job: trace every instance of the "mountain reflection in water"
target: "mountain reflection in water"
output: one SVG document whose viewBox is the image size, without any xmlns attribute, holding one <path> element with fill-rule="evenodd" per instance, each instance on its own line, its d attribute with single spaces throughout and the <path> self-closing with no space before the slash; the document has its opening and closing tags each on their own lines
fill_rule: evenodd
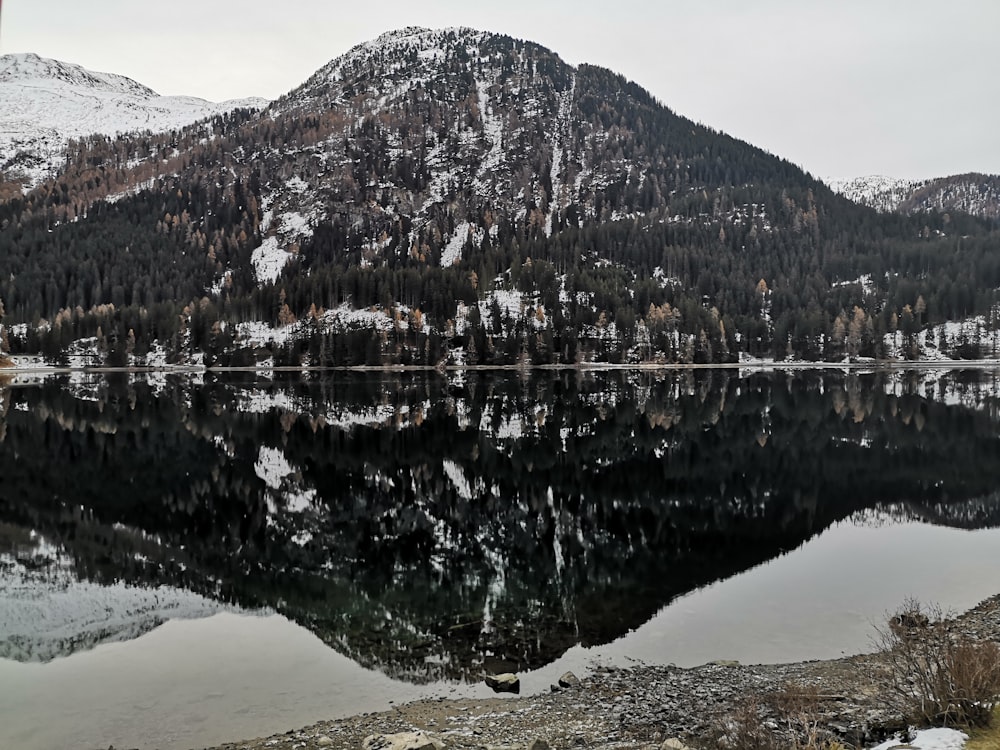
<svg viewBox="0 0 1000 750">
<path fill-rule="evenodd" d="M 922 521 L 968 528 L 996 527 L 1000 514 L 995 484 L 1000 465 L 996 376 L 993 372 L 847 374 L 835 371 L 745 373 L 729 369 L 696 371 L 352 374 L 334 373 L 260 381 L 219 374 L 200 384 L 176 375 L 154 382 L 115 376 L 74 383 L 58 379 L 0 390 L 0 569 L 44 571 L 62 565 L 78 580 L 107 585 L 167 586 L 251 610 L 267 608 L 294 620 L 361 665 L 410 682 L 479 679 L 482 671 L 538 669 L 575 647 L 607 643 L 645 624 L 676 597 L 776 557 L 848 516 Z M 9 658 L 25 652 L 14 648 L 0 640 Z M 59 552 L 40 555 L 39 539 Z"/>
</svg>

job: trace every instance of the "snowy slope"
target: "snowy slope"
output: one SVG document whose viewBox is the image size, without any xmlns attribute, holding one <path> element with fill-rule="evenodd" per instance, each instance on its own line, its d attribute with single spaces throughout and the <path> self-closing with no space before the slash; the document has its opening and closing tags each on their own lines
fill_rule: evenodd
<svg viewBox="0 0 1000 750">
<path fill-rule="evenodd" d="M 262 99 L 246 99 L 215 103 L 193 97 L 163 96 L 124 76 L 90 71 L 80 66 L 44 58 L 31 53 L 0 55 L 0 164 L 1 182 L 17 180 L 29 189 L 52 174 L 62 161 L 62 151 L 68 139 L 93 134 L 113 135 L 117 133 L 146 130 L 157 132 L 178 128 L 204 118 L 240 107 L 261 108 L 268 102 Z"/>
<path fill-rule="evenodd" d="M 856 203 L 874 208 L 881 212 L 887 213 L 897 211 L 901 205 L 915 190 L 929 182 L 908 180 L 878 175 L 868 176 L 842 180 L 828 180 L 830 188 Z"/>
<path fill-rule="evenodd" d="M 833 180 L 827 181 L 831 188 L 856 203 L 874 208 L 879 212 L 911 214 L 926 211 L 958 211 L 985 218 L 1000 218 L 1000 176 L 970 173 L 926 180 L 913 181 L 881 176 L 869 176 L 846 180 Z"/>
</svg>

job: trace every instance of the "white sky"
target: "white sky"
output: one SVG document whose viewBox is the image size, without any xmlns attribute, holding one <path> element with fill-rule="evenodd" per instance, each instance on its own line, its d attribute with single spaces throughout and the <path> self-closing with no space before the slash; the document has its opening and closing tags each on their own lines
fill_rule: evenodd
<svg viewBox="0 0 1000 750">
<path fill-rule="evenodd" d="M 820 177 L 848 177 L 874 174 L 918 178 L 974 171 L 1000 173 L 1000 0 L 633 0 L 508 0 L 484 5 L 473 0 L 340 0 L 227 1 L 223 0 L 6 0 L 3 4 L 0 52 L 29 52 L 128 76 L 164 94 L 191 94 L 215 101 L 253 95 L 274 98 L 298 85 L 322 65 L 358 43 L 403 26 L 465 26 L 501 32 L 548 46 L 571 64 L 586 62 L 605 66 L 641 84 L 673 110 L 785 157 Z"/>
</svg>

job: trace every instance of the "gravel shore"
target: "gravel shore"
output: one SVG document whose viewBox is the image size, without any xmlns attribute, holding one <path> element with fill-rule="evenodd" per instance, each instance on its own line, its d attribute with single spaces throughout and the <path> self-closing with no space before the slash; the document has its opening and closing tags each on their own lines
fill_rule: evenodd
<svg viewBox="0 0 1000 750">
<path fill-rule="evenodd" d="M 602 669 L 572 686 L 541 695 L 517 699 L 455 700 L 442 699 L 413 702 L 388 711 L 326 721 L 281 735 L 225 744 L 212 750 L 308 750 L 323 748 L 360 749 L 366 737 L 419 731 L 444 750 L 492 748 L 594 748 L 612 750 L 623 748 L 659 748 L 675 737 L 692 748 L 717 746 L 714 740 L 720 726 L 750 700 L 767 726 L 780 733 L 798 730 L 779 708 L 790 692 L 810 696 L 809 715 L 815 729 L 851 747 L 871 746 L 904 726 L 901 707 L 894 700 L 882 658 L 877 653 L 827 661 L 772 665 L 709 664 L 690 669 L 645 666 L 626 669 Z M 949 628 L 979 639 L 1000 641 L 1000 594 L 950 621 Z"/>
</svg>

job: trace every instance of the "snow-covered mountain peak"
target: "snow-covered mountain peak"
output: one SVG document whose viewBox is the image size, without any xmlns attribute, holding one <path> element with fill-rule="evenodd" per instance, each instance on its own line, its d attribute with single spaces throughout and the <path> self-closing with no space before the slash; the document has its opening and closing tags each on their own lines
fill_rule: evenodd
<svg viewBox="0 0 1000 750">
<path fill-rule="evenodd" d="M 385 32 L 373 40 L 361 43 L 352 48 L 348 52 L 332 61 L 331 66 L 344 60 L 369 55 L 374 52 L 387 56 L 400 52 L 428 50 L 461 40 L 468 44 L 476 44 L 486 37 L 496 35 L 467 27 L 451 27 L 439 29 L 412 26 Z"/>
<path fill-rule="evenodd" d="M 79 65 L 41 57 L 33 53 L 17 53 L 0 56 L 0 83 L 22 83 L 57 82 L 74 87 L 95 89 L 134 96 L 145 99 L 156 97 L 157 93 L 151 89 L 127 77 L 114 74 L 91 71 Z"/>
<path fill-rule="evenodd" d="M 30 189 L 51 176 L 64 161 L 64 149 L 70 139 L 96 134 L 112 136 L 133 131 L 160 132 L 179 128 L 209 117 L 238 108 L 261 108 L 268 103 L 262 99 L 247 99 L 215 103 L 192 97 L 159 95 L 151 89 L 124 76 L 90 71 L 78 65 L 44 58 L 32 53 L 0 55 L 0 185 L 6 183 Z"/>
<path fill-rule="evenodd" d="M 481 49 L 492 42 L 511 39 L 502 35 L 465 27 L 434 29 L 412 26 L 387 32 L 374 39 L 357 45 L 323 66 L 298 89 L 288 96 L 294 105 L 326 98 L 328 103 L 335 102 L 342 91 L 336 84 L 364 82 L 375 86 L 387 79 L 406 79 L 414 85 L 439 76 L 445 70 L 444 65 L 451 58 L 468 59 L 488 54 Z M 324 97 L 333 86 L 335 95 Z M 517 42 L 527 46 L 538 47 L 528 42 Z M 348 99 L 355 93 L 353 87 L 348 92 Z"/>
</svg>

